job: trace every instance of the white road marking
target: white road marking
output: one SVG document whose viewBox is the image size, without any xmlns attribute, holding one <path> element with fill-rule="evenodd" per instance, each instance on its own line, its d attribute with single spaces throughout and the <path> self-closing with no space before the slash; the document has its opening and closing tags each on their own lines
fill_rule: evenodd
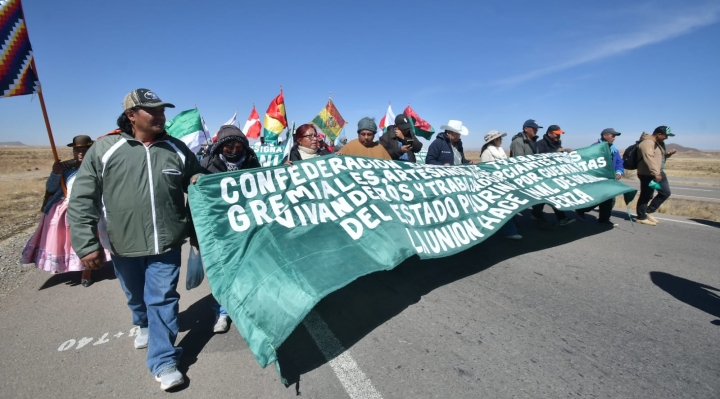
<svg viewBox="0 0 720 399">
<path fill-rule="evenodd" d="M 679 190 L 688 190 L 699 191 L 710 192 L 714 192 L 717 190 L 699 189 L 693 188 L 679 187 L 675 187 Z"/>
<path fill-rule="evenodd" d="M 321 317 L 313 311 L 308 314 L 303 323 L 318 347 L 328 361 L 330 365 L 348 394 L 353 399 L 382 399 L 381 395 L 374 387 L 371 382 L 335 336 Z"/>
<path fill-rule="evenodd" d="M 674 193 L 670 196 L 672 197 L 676 197 L 691 198 L 705 200 L 715 201 L 719 201 L 719 199 L 710 197 L 689 196 L 686 195 L 674 194 Z"/>
<path fill-rule="evenodd" d="M 676 220 L 672 219 L 665 218 L 659 217 L 655 217 L 655 219 L 680 223 L 695 225 L 705 227 L 712 227 L 707 225 L 700 223 L 689 221 Z M 637 215 L 635 214 L 631 214 L 634 221 L 637 217 Z"/>
<path fill-rule="evenodd" d="M 670 221 L 680 223 L 688 224 L 706 227 L 712 227 L 701 223 L 686 221 L 676 220 L 664 218 L 657 217 L 655 218 L 659 220 Z"/>
</svg>

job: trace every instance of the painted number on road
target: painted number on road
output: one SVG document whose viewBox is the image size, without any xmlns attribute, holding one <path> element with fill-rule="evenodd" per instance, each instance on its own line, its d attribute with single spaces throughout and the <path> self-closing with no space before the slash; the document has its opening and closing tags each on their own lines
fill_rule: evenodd
<svg viewBox="0 0 720 399">
<path fill-rule="evenodd" d="M 58 352 L 66 351 L 74 347 L 77 351 L 92 342 L 93 342 L 94 338 L 92 337 L 83 337 L 78 340 L 70 339 L 62 343 L 58 348 Z M 108 339 L 109 333 L 105 333 L 93 343 L 93 346 L 98 346 L 110 342 L 110 339 Z M 136 326 L 129 330 L 127 336 L 132 337 L 136 336 L 139 332 L 139 327 Z M 123 332 L 119 332 L 111 336 L 117 339 L 121 338 L 121 337 L 126 334 Z"/>
</svg>

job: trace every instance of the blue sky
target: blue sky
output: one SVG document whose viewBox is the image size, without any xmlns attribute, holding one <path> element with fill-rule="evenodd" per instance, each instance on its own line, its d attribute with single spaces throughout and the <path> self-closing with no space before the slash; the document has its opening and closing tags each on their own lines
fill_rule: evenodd
<svg viewBox="0 0 720 399">
<path fill-rule="evenodd" d="M 390 100 L 397 114 L 409 104 L 437 129 L 451 119 L 461 119 L 472 134 L 463 140 L 466 148 L 480 148 L 485 132 L 493 128 L 511 135 L 521 130 L 523 120 L 534 117 L 543 127 L 558 123 L 565 131 L 565 147 L 583 147 L 596 139 L 603 128 L 612 127 L 625 134 L 617 140 L 624 149 L 642 133 L 667 124 L 676 132 L 675 143 L 706 149 L 720 149 L 720 1 L 587 2 L 519 1 L 367 1 L 348 4 L 319 1 L 274 1 L 250 2 L 169 0 L 110 2 L 83 0 L 52 1 L 23 0 L 23 6 L 56 141 L 61 146 L 78 134 L 98 136 L 114 129 L 124 95 L 134 88 L 147 87 L 178 107 L 167 111 L 168 118 L 196 104 L 213 132 L 237 110 L 241 127 L 255 103 L 261 118 L 282 84 L 289 118 L 298 124 L 310 121 L 326 103 L 329 91 L 346 121 L 350 139 L 360 118 L 366 116 L 382 117 Z M 0 141 L 21 141 L 27 144 L 47 145 L 48 141 L 37 97 L 0 98 Z"/>
</svg>

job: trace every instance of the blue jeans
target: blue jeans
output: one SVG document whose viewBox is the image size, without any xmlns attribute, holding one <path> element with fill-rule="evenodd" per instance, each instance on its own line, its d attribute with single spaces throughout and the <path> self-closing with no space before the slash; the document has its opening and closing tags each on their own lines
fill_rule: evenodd
<svg viewBox="0 0 720 399">
<path fill-rule="evenodd" d="M 112 259 L 117 277 L 128 300 L 128 304 L 133 316 L 133 324 L 142 327 L 148 327 L 149 340 L 148 344 L 147 365 L 152 374 L 156 376 L 165 369 L 176 366 L 182 353 L 182 349 L 174 346 L 178 331 L 179 294 L 176 289 L 178 281 L 181 261 L 181 252 L 179 248 L 163 254 L 140 257 L 124 257 L 113 255 Z"/>
<path fill-rule="evenodd" d="M 213 304 L 214 311 L 215 309 L 216 316 L 220 317 L 221 316 L 229 316 L 226 309 L 222 306 L 219 304 L 215 304 L 214 306 Z"/>
</svg>

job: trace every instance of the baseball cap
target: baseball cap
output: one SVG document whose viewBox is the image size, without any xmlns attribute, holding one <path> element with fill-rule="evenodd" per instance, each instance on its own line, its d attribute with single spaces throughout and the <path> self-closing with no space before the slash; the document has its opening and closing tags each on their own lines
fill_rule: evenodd
<svg viewBox="0 0 720 399">
<path fill-rule="evenodd" d="M 175 108 L 174 104 L 164 102 L 151 90 L 143 88 L 134 90 L 126 95 L 123 101 L 123 109 L 126 110 L 136 107 L 144 107 L 148 108 L 163 107 Z"/>
<path fill-rule="evenodd" d="M 412 127 L 412 123 L 408 117 L 403 113 L 400 114 L 395 117 L 395 124 L 400 130 L 404 130 L 411 129 Z"/>
<path fill-rule="evenodd" d="M 536 121 L 532 119 L 529 119 L 525 121 L 523 125 L 523 128 L 527 127 L 531 127 L 537 129 L 542 129 L 543 127 L 538 125 Z"/>
<path fill-rule="evenodd" d="M 559 135 L 564 134 L 564 131 L 557 125 L 552 125 L 547 128 L 546 132 L 552 132 Z"/>
<path fill-rule="evenodd" d="M 675 136 L 674 132 L 673 134 L 670 127 L 666 126 L 659 126 L 654 130 L 653 134 L 660 133 L 665 134 L 670 137 Z"/>
<path fill-rule="evenodd" d="M 616 131 L 612 128 L 607 128 L 603 130 L 602 129 L 601 136 L 607 134 L 612 134 L 613 136 L 617 136 L 621 135 L 621 133 Z"/>
</svg>

